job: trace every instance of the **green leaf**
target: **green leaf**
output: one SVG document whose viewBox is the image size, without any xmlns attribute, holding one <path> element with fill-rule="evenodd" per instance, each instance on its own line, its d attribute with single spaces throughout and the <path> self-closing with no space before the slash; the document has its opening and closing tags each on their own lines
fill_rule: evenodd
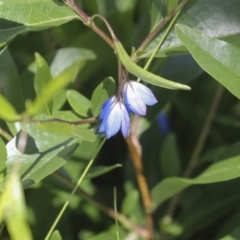
<svg viewBox="0 0 240 240">
<path fill-rule="evenodd" d="M 96 135 L 90 130 L 83 127 L 79 125 L 80 126 L 75 125 L 71 125 L 67 123 L 55 122 L 39 122 L 38 121 L 37 126 L 44 131 L 47 131 L 52 133 L 59 134 L 64 136 L 68 136 L 78 140 L 79 141 L 88 141 L 92 142 L 96 139 Z"/>
<path fill-rule="evenodd" d="M 17 35 L 24 32 L 31 31 L 39 31 L 51 27 L 55 27 L 75 19 L 80 19 L 78 15 L 61 1 L 43 0 L 4 0 L 1 2 L 0 17 L 0 43 L 3 43 L 9 41 Z"/>
<path fill-rule="evenodd" d="M 56 95 L 53 99 L 53 111 L 56 111 L 62 108 L 62 107 L 66 101 L 67 90 L 63 89 L 65 90 L 62 90 L 58 93 Z"/>
<path fill-rule="evenodd" d="M 0 200 L 0 224 L 5 220 L 7 228 L 12 240 L 16 240 L 20 239 L 31 240 L 33 239 L 31 233 L 30 229 L 27 223 L 27 216 L 25 204 L 23 191 L 20 179 L 15 169 L 10 174 L 6 183 L 4 192 L 2 194 Z"/>
<path fill-rule="evenodd" d="M 119 59 L 129 73 L 131 73 L 139 78 L 144 81 L 153 85 L 154 85 L 165 88 L 175 90 L 192 90 L 189 86 L 169 80 L 154 74 L 137 65 L 129 56 L 125 50 L 121 43 L 118 39 L 114 38 L 114 45 Z"/>
<path fill-rule="evenodd" d="M 28 187 L 38 182 L 55 171 L 66 163 L 66 162 L 71 156 L 79 144 L 73 139 L 63 135 L 55 134 L 41 130 L 36 124 L 33 123 L 28 125 L 23 130 L 6 145 L 8 158 L 7 161 L 7 172 L 9 173 L 13 167 L 15 163 L 20 163 L 21 167 L 20 173 L 24 188 Z M 23 140 L 26 136 L 25 150 L 23 155 L 18 148 L 18 144 L 22 144 Z"/>
<path fill-rule="evenodd" d="M 80 115 L 81 116 L 85 117 L 89 117 L 90 115 L 90 111 L 91 103 L 89 99 L 88 99 L 84 96 L 78 92 L 74 90 L 69 90 L 67 93 L 67 99 L 70 105 L 76 113 Z"/>
<path fill-rule="evenodd" d="M 5 145 L 1 137 L 0 138 L 0 177 L 6 167 L 7 153 Z"/>
<path fill-rule="evenodd" d="M 61 73 L 76 62 L 77 62 L 81 63 L 79 67 L 83 67 L 86 61 L 96 59 L 96 56 L 94 52 L 90 50 L 82 48 L 70 47 L 65 47 L 67 48 L 62 48 L 56 51 L 55 53 L 51 54 L 47 57 L 46 58 L 47 60 L 50 64 L 51 73 L 53 77 L 55 77 Z"/>
<path fill-rule="evenodd" d="M 180 158 L 177 146 L 177 142 L 176 137 L 174 134 L 169 134 L 166 138 L 162 146 L 162 148 L 160 156 L 160 160 L 161 170 L 164 174 L 165 177 L 177 176 L 180 175 L 181 170 L 181 166 Z"/>
<path fill-rule="evenodd" d="M 91 100 L 91 106 L 92 114 L 96 117 L 100 115 L 103 103 L 109 98 L 114 95 L 116 94 L 116 85 L 114 79 L 111 77 L 107 77 L 96 87 L 92 95 Z"/>
<path fill-rule="evenodd" d="M 0 113 L 0 118 L 1 118 L 7 121 L 15 121 L 20 119 L 20 116 L 19 116 L 14 108 L 7 100 L 4 96 L 0 94 L 0 104 L 1 108 Z"/>
<path fill-rule="evenodd" d="M 60 232 L 57 230 L 55 230 L 52 234 L 49 240 L 62 240 L 62 238 Z"/>
<path fill-rule="evenodd" d="M 239 80 L 240 76 L 240 69 L 238 61 L 240 54 L 240 48 L 228 43 L 221 40 L 211 38 L 198 31 L 183 25 L 176 25 L 176 32 L 179 38 L 184 44 L 200 66 L 220 83 L 225 87 L 234 95 L 239 98 L 240 98 Z"/>
<path fill-rule="evenodd" d="M 161 203 L 188 187 L 194 184 L 206 184 L 227 181 L 236 178 L 240 177 L 240 154 L 238 156 L 221 161 L 213 164 L 197 177 L 193 179 L 188 179 L 175 177 L 167 178 L 162 181 L 155 186 L 152 190 L 152 194 L 153 204 L 154 205 L 153 209 L 156 209 Z"/>
<path fill-rule="evenodd" d="M 218 240 L 238 240 L 240 237 L 240 228 L 236 228 L 234 231 L 223 237 Z"/>
<path fill-rule="evenodd" d="M 218 0 L 211 1 L 207 0 L 191 0 L 183 9 L 181 13 L 176 22 L 177 23 L 181 23 L 190 27 L 201 31 L 205 34 L 211 37 L 219 38 L 237 45 L 240 46 L 239 38 L 240 30 L 240 25 L 236 23 L 240 22 L 240 14 L 239 16 L 240 6 L 240 2 L 237 0 L 230 0 L 226 1 Z M 185 54 L 187 53 L 186 49 L 176 35 L 175 31 L 176 30 L 172 29 L 155 57 L 164 57 L 175 54 Z M 140 57 L 149 57 L 155 48 L 157 44 L 162 37 L 163 31 L 157 35 L 144 51 L 146 53 Z M 172 0 L 167 2 L 172 2 Z"/>
<path fill-rule="evenodd" d="M 33 115 L 39 112 L 44 106 L 50 102 L 53 97 L 54 96 L 61 90 L 67 86 L 76 76 L 79 69 L 79 63 L 77 62 L 68 68 L 66 70 L 56 77 L 50 80 L 42 91 L 32 104 L 28 102 L 27 108 L 29 115 Z"/>
<path fill-rule="evenodd" d="M 22 112 L 24 109 L 24 103 L 22 91 L 18 75 L 17 68 L 9 52 L 7 47 L 6 47 L 0 51 L 0 93 L 2 93 L 15 108 L 18 112 Z"/>
<path fill-rule="evenodd" d="M 122 212 L 123 214 L 128 216 L 132 214 L 134 212 L 137 205 L 139 201 L 139 194 L 138 190 L 134 189 L 129 192 L 128 193 L 124 199 L 122 205 Z"/>
<path fill-rule="evenodd" d="M 39 96 L 49 82 L 52 78 L 49 67 L 45 60 L 44 60 L 40 54 L 36 53 L 35 54 L 35 59 L 37 68 L 34 80 L 34 88 L 37 96 Z M 50 114 L 52 109 L 51 108 L 51 104 L 47 104 L 49 105 L 46 105 L 42 113 L 47 113 L 49 116 Z"/>
<path fill-rule="evenodd" d="M 120 164 L 115 164 L 115 165 L 107 167 L 106 166 L 102 166 L 92 167 L 89 171 L 85 178 L 94 178 L 100 176 L 117 168 L 122 167 L 122 165 Z"/>
</svg>

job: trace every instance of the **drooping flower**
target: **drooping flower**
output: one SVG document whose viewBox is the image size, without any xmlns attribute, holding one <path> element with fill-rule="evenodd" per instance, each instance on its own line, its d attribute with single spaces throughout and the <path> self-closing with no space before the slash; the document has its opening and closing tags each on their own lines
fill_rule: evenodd
<svg viewBox="0 0 240 240">
<path fill-rule="evenodd" d="M 150 106 L 155 104 L 156 102 L 157 104 L 157 100 L 152 92 L 149 88 L 142 84 L 135 81 L 129 81 L 124 84 L 123 91 L 123 96 L 125 105 L 127 109 L 138 115 L 146 115 L 146 105 Z"/>
<path fill-rule="evenodd" d="M 104 103 L 102 108 L 102 112 L 100 116 L 100 120 L 102 120 L 99 130 L 100 133 L 105 133 L 107 137 L 108 138 L 109 138 L 114 135 L 121 129 L 123 135 L 125 138 L 128 134 L 130 129 L 130 119 L 129 114 L 126 109 L 121 99 L 119 99 L 115 96 L 109 99 Z"/>
</svg>

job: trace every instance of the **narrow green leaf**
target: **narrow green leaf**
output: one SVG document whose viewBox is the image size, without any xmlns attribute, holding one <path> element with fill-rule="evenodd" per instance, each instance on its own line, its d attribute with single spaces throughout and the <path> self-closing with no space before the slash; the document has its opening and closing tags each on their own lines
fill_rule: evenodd
<svg viewBox="0 0 240 240">
<path fill-rule="evenodd" d="M 31 106 L 30 103 L 27 107 L 27 112 L 28 110 L 29 115 L 33 115 L 39 112 L 45 105 L 49 103 L 54 96 L 61 90 L 65 88 L 76 76 L 79 68 L 79 63 L 77 62 L 68 68 L 66 70 L 56 77 L 50 80 L 45 87 L 40 93 L 38 97 L 35 100 Z"/>
<path fill-rule="evenodd" d="M 92 114 L 96 117 L 100 115 L 102 106 L 105 101 L 112 96 L 116 94 L 116 85 L 114 79 L 111 77 L 107 77 L 96 87 L 92 95 L 91 100 L 91 106 Z"/>
<path fill-rule="evenodd" d="M 79 16 L 71 9 L 62 2 L 61 1 L 43 0 L 39 1 L 35 0 L 4 0 L 1 2 L 0 17 L 0 26 L 2 26 L 0 29 L 0 44 L 8 41 L 17 35 L 24 32 L 31 31 L 37 31 L 42 30 L 47 28 L 61 25 L 74 19 L 79 19 Z"/>
<path fill-rule="evenodd" d="M 35 54 L 35 59 L 37 68 L 34 80 L 34 88 L 37 96 L 39 96 L 49 82 L 52 78 L 50 71 L 50 69 L 47 63 L 42 57 L 40 54 L 36 53 Z M 51 104 L 49 102 L 49 104 L 45 106 L 43 111 L 41 112 L 43 113 L 47 113 L 49 116 L 52 110 Z"/>
<path fill-rule="evenodd" d="M 36 70 L 34 82 L 34 86 L 37 97 L 45 87 L 47 84 L 52 78 L 50 71 L 50 69 L 47 63 L 44 59 L 39 53 L 35 53 L 35 57 L 36 65 L 37 69 Z"/>
<path fill-rule="evenodd" d="M 201 67 L 214 78 L 225 87 L 234 95 L 240 99 L 240 67 L 238 61 L 240 54 L 240 48 L 228 43 L 221 40 L 211 38 L 196 30 L 190 28 L 184 25 L 176 25 L 176 32 L 179 38 L 189 51 Z"/>
<path fill-rule="evenodd" d="M 15 121 L 20 119 L 20 116 L 19 116 L 14 108 L 3 95 L 0 94 L 0 107 L 1 105 L 0 114 L 0 118 L 1 118 L 7 121 Z"/>
<path fill-rule="evenodd" d="M 67 93 L 67 99 L 70 105 L 76 113 L 80 115 L 81 116 L 86 117 L 90 116 L 90 111 L 91 103 L 89 99 L 88 99 L 84 96 L 78 92 L 74 90 L 69 90 Z"/>
<path fill-rule="evenodd" d="M 24 109 L 24 101 L 22 92 L 22 88 L 19 80 L 17 68 L 15 64 L 7 47 L 6 47 L 0 51 L 0 93 L 3 94 L 14 107 L 18 113 L 22 112 Z"/>
<path fill-rule="evenodd" d="M 114 43 L 118 57 L 121 62 L 128 71 L 142 80 L 153 85 L 154 85 L 165 88 L 175 90 L 190 90 L 192 89 L 188 86 L 183 84 L 168 80 L 152 73 L 142 68 L 133 62 L 125 50 L 120 41 L 118 41 L 115 37 L 114 42 Z"/>
<path fill-rule="evenodd" d="M 162 181 L 155 186 L 152 191 L 153 205 L 154 205 L 153 209 L 156 209 L 156 207 L 169 198 L 173 196 L 191 185 L 196 184 L 206 184 L 219 182 L 226 181 L 236 178 L 240 177 L 240 154 L 238 156 L 224 160 L 223 160 L 212 165 L 208 168 L 201 174 L 197 177 L 193 179 L 188 179 L 175 177 L 167 178 Z"/>
<path fill-rule="evenodd" d="M 62 240 L 62 238 L 60 232 L 57 230 L 55 230 L 52 234 L 49 240 Z"/>
<path fill-rule="evenodd" d="M 108 167 L 104 166 L 100 166 L 91 168 L 86 176 L 86 178 L 94 178 L 100 176 L 117 168 L 122 167 L 122 165 L 120 164 L 115 164 L 115 165 Z"/>
<path fill-rule="evenodd" d="M 14 170 L 10 174 L 6 183 L 5 189 L 1 196 L 0 201 L 0 223 L 4 220 L 6 221 L 7 228 L 12 240 L 17 240 L 21 239 L 28 240 L 33 240 L 30 229 L 27 223 L 27 217 L 23 191 L 20 179 L 16 171 Z"/>
</svg>

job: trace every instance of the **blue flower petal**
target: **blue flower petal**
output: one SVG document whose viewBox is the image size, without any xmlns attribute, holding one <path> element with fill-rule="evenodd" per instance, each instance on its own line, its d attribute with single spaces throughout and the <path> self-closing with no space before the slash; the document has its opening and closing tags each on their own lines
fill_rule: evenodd
<svg viewBox="0 0 240 240">
<path fill-rule="evenodd" d="M 115 99 L 115 97 L 113 97 L 104 102 L 102 107 L 102 111 L 100 115 L 99 119 L 102 120 L 104 119 L 107 114 L 108 116 L 110 109 L 111 111 L 111 107 Z"/>
<path fill-rule="evenodd" d="M 121 128 L 122 114 L 119 102 L 116 102 L 111 110 L 107 119 L 106 126 L 106 132 L 107 138 L 109 138 L 117 133 L 120 129 Z"/>
</svg>

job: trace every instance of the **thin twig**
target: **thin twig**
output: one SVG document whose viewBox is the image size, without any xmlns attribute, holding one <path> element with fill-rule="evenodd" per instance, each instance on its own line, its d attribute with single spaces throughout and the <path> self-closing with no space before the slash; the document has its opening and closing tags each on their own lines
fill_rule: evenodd
<svg viewBox="0 0 240 240">
<path fill-rule="evenodd" d="M 91 17 L 88 15 L 79 7 L 77 5 L 73 0 L 63 0 L 65 3 L 67 5 L 73 9 L 80 17 L 84 24 L 90 28 L 98 34 L 110 47 L 114 49 L 114 44 L 111 38 L 94 23 L 91 23 L 90 21 Z"/>
<path fill-rule="evenodd" d="M 79 125 L 89 123 L 94 123 L 99 121 L 95 118 L 89 118 L 81 120 L 75 121 L 69 121 L 56 118 L 50 118 L 52 119 L 42 120 L 37 120 L 31 119 L 30 122 L 37 123 L 52 122 L 59 122 L 68 124 L 73 125 Z"/>
<path fill-rule="evenodd" d="M 133 61 L 136 61 L 137 57 L 137 53 L 140 51 L 144 50 L 146 47 L 153 39 L 166 24 L 174 17 L 179 10 L 181 10 L 188 1 L 189 0 L 183 0 L 178 6 L 163 19 L 148 35 L 135 52 L 132 56 Z"/>
<path fill-rule="evenodd" d="M 8 141 L 12 140 L 13 137 L 4 130 L 1 128 L 0 129 L 0 135 L 6 139 Z"/>
<path fill-rule="evenodd" d="M 183 175 L 184 178 L 187 178 L 191 176 L 198 163 L 199 158 L 204 146 L 213 122 L 215 116 L 222 96 L 224 88 L 222 85 L 218 84 L 218 86 L 210 108 L 206 119 L 197 142 L 195 146 L 189 161 L 189 163 Z M 169 224 L 172 222 L 172 218 L 174 214 L 176 208 L 181 197 L 181 193 L 172 198 L 172 199 L 169 204 L 169 206 L 164 217 L 163 216 L 163 221 L 165 224 Z"/>
</svg>

